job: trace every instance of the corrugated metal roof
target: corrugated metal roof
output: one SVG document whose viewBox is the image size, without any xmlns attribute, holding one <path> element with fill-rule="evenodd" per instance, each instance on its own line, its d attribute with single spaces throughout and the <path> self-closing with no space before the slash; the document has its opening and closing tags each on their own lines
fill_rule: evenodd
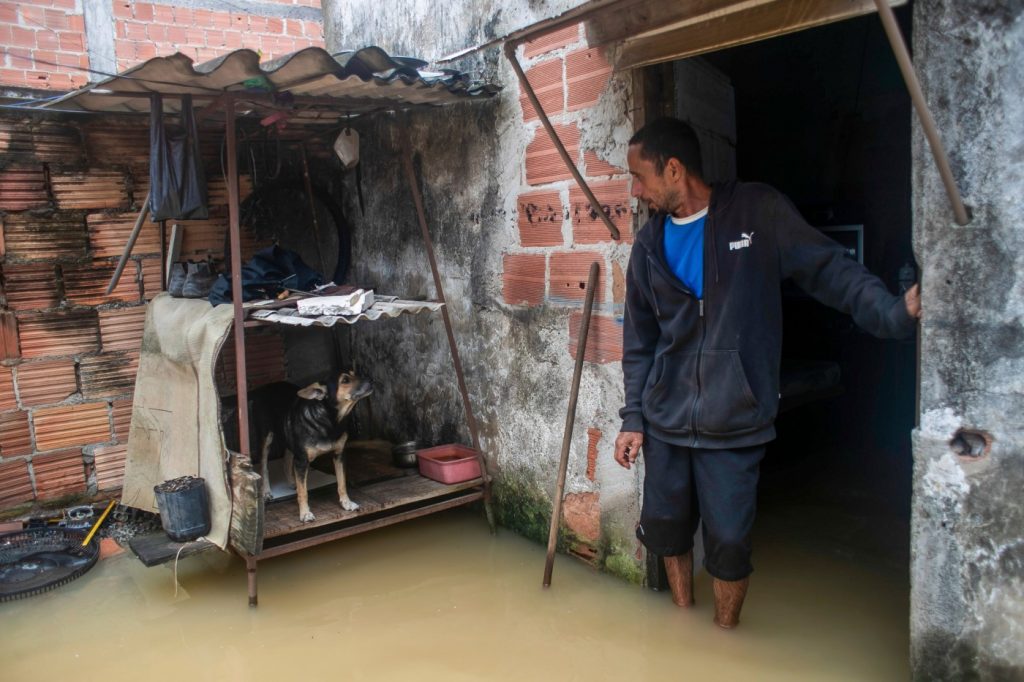
<svg viewBox="0 0 1024 682">
<path fill-rule="evenodd" d="M 332 54 L 314 46 L 261 64 L 257 52 L 246 49 L 237 50 L 214 60 L 197 65 L 183 53 L 154 58 L 128 69 L 113 77 L 91 84 L 41 106 L 65 110 L 72 109 L 100 112 L 149 113 L 148 98 L 120 97 L 116 93 L 144 93 L 216 95 L 226 92 L 247 93 L 253 79 L 268 82 L 279 95 L 327 97 L 336 101 L 329 104 L 336 118 L 339 113 L 354 114 L 419 105 L 440 105 L 492 96 L 500 89 L 496 86 L 472 80 L 467 74 L 449 69 L 434 71 L 423 70 L 424 61 L 403 57 L 392 57 L 378 46 Z M 315 107 L 296 112 L 299 117 L 314 119 L 321 115 Z M 175 112 L 179 102 L 167 100 L 164 111 Z"/>
</svg>

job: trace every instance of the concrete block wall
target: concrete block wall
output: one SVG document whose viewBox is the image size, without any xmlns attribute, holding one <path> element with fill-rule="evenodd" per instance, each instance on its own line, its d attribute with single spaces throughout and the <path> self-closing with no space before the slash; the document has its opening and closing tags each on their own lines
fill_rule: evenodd
<svg viewBox="0 0 1024 682">
<path fill-rule="evenodd" d="M 259 52 L 264 59 L 272 59 L 310 46 L 323 46 L 323 21 L 319 0 L 264 0 L 258 3 L 231 3 L 218 0 L 155 0 L 146 3 L 129 0 L 8 0 L 0 4 L 0 43 L 6 50 L 0 57 L 0 87 L 40 90 L 71 90 L 149 59 L 181 52 L 199 64 L 243 47 Z"/>
</svg>

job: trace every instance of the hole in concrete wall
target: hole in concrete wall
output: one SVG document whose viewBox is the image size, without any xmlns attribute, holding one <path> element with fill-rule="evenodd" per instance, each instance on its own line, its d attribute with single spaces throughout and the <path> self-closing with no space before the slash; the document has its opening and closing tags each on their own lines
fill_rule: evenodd
<svg viewBox="0 0 1024 682">
<path fill-rule="evenodd" d="M 954 453 L 961 457 L 972 459 L 987 456 L 990 451 L 993 440 L 992 436 L 986 432 L 980 430 L 964 429 L 959 429 L 954 435 L 950 442 L 950 446 Z"/>
</svg>

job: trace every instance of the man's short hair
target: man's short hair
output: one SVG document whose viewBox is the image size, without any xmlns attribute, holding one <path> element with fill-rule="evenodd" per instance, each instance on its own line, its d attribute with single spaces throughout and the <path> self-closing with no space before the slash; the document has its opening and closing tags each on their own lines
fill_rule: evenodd
<svg viewBox="0 0 1024 682">
<path fill-rule="evenodd" d="M 675 158 L 692 174 L 703 179 L 702 158 L 698 138 L 690 125 L 676 118 L 664 117 L 653 120 L 645 125 L 630 138 L 629 145 L 639 145 L 641 158 L 653 162 L 657 173 L 662 174 L 669 158 Z"/>
</svg>

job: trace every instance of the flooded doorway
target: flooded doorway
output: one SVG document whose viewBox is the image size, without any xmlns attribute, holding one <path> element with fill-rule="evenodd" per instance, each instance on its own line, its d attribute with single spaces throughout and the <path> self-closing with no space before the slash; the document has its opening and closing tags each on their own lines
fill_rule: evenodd
<svg viewBox="0 0 1024 682">
<path fill-rule="evenodd" d="M 916 279 L 911 240 L 911 105 L 878 17 L 874 14 L 689 59 L 650 67 L 644 75 L 647 115 L 672 114 L 690 122 L 701 141 L 707 179 L 766 182 L 786 194 L 810 224 L 828 233 L 896 293 Z M 910 436 L 915 423 L 916 341 L 879 340 L 858 329 L 849 317 L 826 308 L 792 286 L 784 290 L 783 398 L 777 425 L 778 439 L 770 445 L 763 465 L 754 556 L 756 573 L 750 594 L 765 589 L 760 557 L 784 536 L 813 555 L 845 557 L 847 561 L 862 561 L 899 578 L 905 625 L 909 620 L 909 534 L 912 454 Z M 909 42 L 910 6 L 895 11 Z"/>
</svg>

